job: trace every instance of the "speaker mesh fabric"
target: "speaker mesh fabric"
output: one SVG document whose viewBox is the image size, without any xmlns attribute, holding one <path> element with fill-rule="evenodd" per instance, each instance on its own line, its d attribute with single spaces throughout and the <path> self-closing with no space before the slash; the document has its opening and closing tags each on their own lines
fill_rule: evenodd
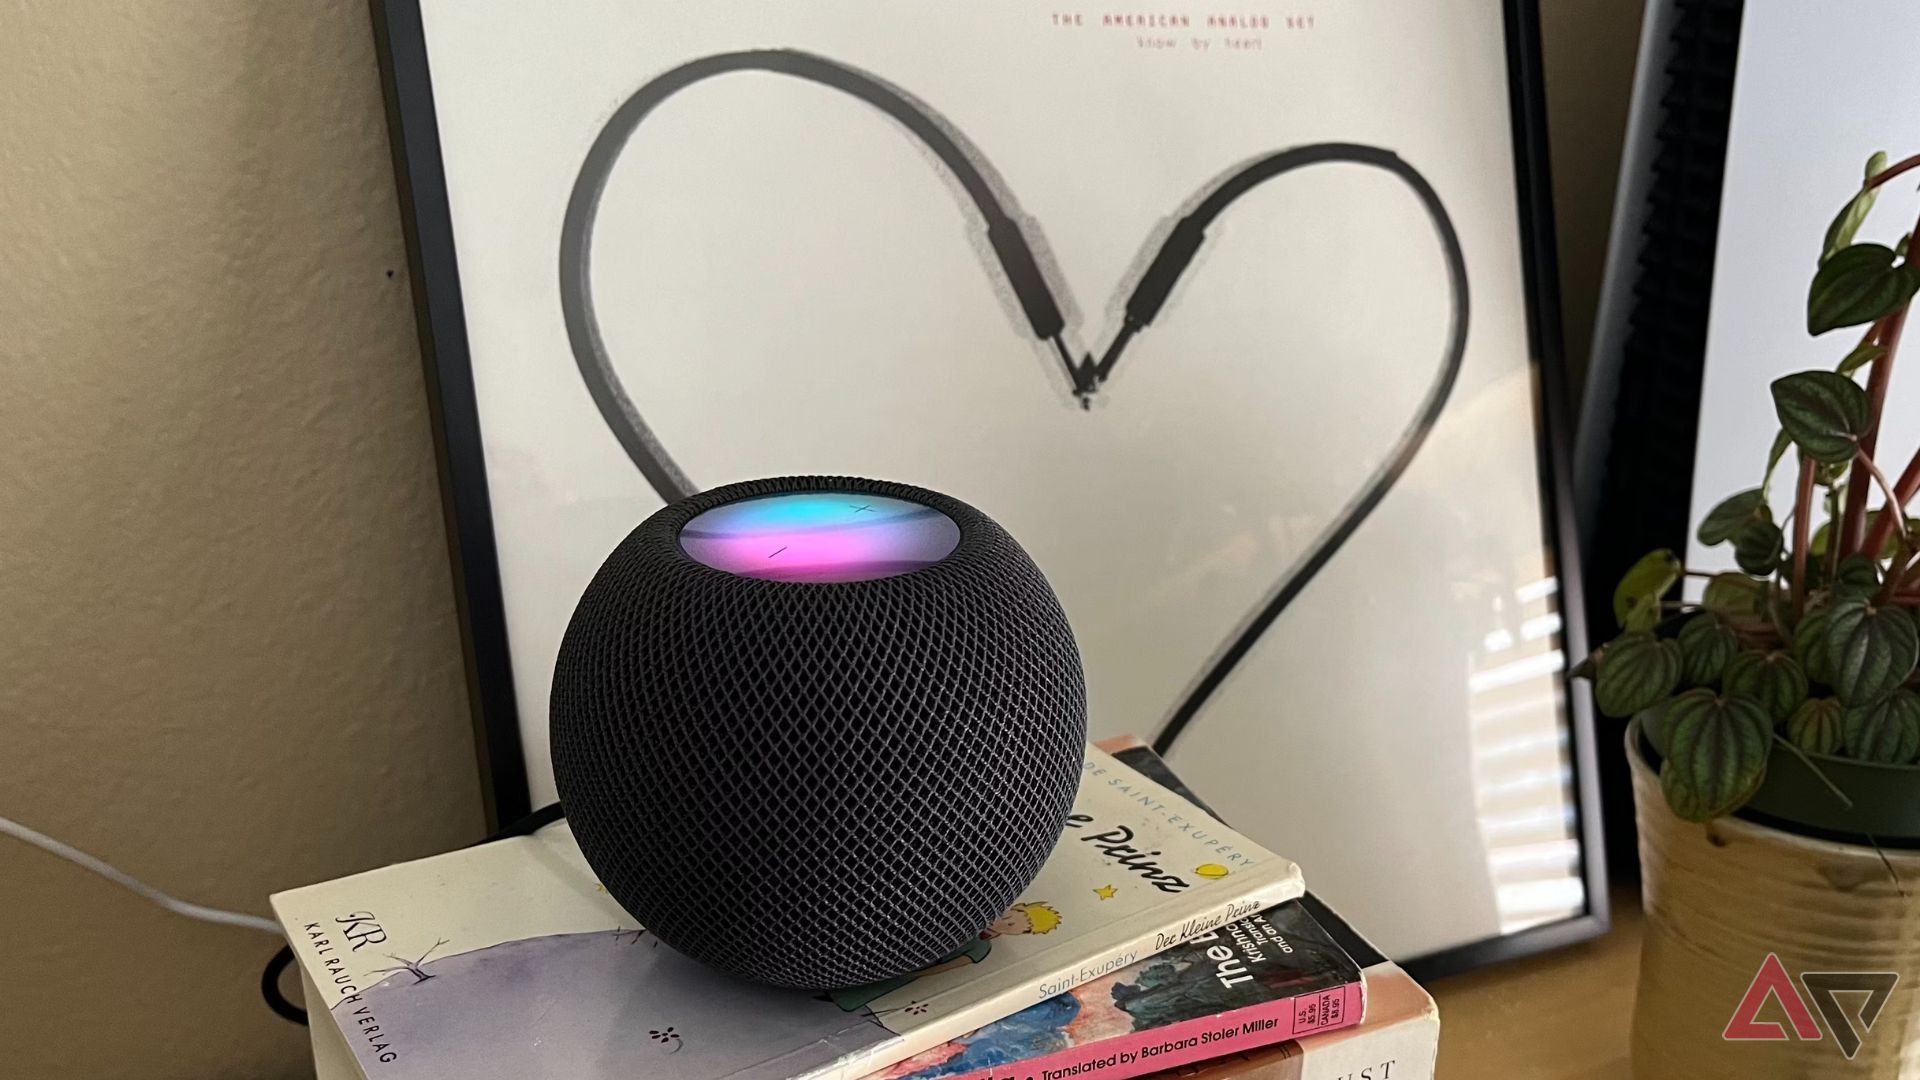
<svg viewBox="0 0 1920 1080">
<path fill-rule="evenodd" d="M 697 960 L 765 983 L 814 990 L 863 985 L 937 964 L 974 938 L 1032 882 L 1061 833 L 1079 781 L 1087 727 L 1081 662 L 1063 611 L 1042 574 L 1012 537 L 985 515 L 956 499 L 906 485 L 839 477 L 799 477 L 734 484 L 667 506 L 642 523 L 611 554 L 582 596 L 559 651 L 552 687 L 550 728 L 556 783 L 580 848 L 613 897 L 663 941 Z M 960 526 L 959 546 L 939 563 L 893 577 L 830 584 L 769 581 L 738 576 L 697 563 L 678 544 L 681 526 L 706 509 L 744 498 L 824 489 L 922 502 L 950 516 Z"/>
</svg>

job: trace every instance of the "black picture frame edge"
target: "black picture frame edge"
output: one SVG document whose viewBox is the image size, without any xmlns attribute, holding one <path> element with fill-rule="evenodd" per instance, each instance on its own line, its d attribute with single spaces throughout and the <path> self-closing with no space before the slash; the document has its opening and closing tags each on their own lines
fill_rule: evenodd
<svg viewBox="0 0 1920 1080">
<path fill-rule="evenodd" d="M 1586 605 L 1571 475 L 1572 434 L 1560 302 L 1537 0 L 1504 0 L 1506 46 L 1529 343 L 1533 370 L 1539 381 L 1536 463 L 1546 500 L 1544 528 L 1551 542 L 1560 589 L 1561 643 L 1568 660 L 1587 655 Z M 1571 764 L 1587 912 L 1407 959 L 1400 963 L 1416 980 L 1425 981 L 1598 938 L 1610 931 L 1612 923 L 1596 739 L 1590 697 L 1569 681 L 1564 696 L 1572 747 Z"/>
<path fill-rule="evenodd" d="M 1692 500 L 1721 205 L 1746 0 L 1648 0 L 1643 19 L 1607 261 L 1601 284 L 1590 363 L 1576 432 L 1575 481 L 1585 580 L 1593 596 L 1607 596 L 1622 573 L 1646 552 L 1662 548 L 1685 552 L 1693 535 Z M 1600 779 L 1610 871 L 1615 882 L 1638 883 L 1641 875 L 1631 773 L 1625 753 L 1603 756 Z M 1597 604 L 1587 618 L 1590 641 L 1603 642 L 1619 630 L 1606 604 Z M 1601 738 L 1623 736 L 1626 722 L 1596 718 Z"/>
<path fill-rule="evenodd" d="M 417 0 L 370 0 L 369 4 L 386 106 L 390 150 L 394 168 L 442 496 L 443 517 L 461 635 L 486 832 L 528 816 L 531 798 L 518 717 L 484 455 L 422 16 Z"/>
<path fill-rule="evenodd" d="M 530 796 L 520 734 L 484 457 L 419 0 L 369 0 L 388 109 L 390 143 L 396 171 L 440 473 L 489 831 L 528 815 Z M 1531 361 L 1538 384 L 1536 463 L 1560 588 L 1563 644 L 1569 657 L 1585 655 L 1584 607 L 1570 474 L 1570 435 L 1549 172 L 1537 0 L 1502 0 Z M 1417 979 L 1430 979 L 1602 936 L 1611 925 L 1596 768 L 1598 758 L 1587 695 L 1569 689 L 1566 698 L 1587 913 L 1408 959 L 1401 964 Z"/>
</svg>

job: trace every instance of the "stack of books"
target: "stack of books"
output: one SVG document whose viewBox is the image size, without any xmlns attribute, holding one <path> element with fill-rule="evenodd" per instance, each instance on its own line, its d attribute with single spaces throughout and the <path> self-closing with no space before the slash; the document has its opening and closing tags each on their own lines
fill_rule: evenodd
<svg viewBox="0 0 1920 1080">
<path fill-rule="evenodd" d="M 302 969 L 319 1080 L 602 1080 L 1118 1080 L 1151 1076 L 1212 1080 L 1418 1080 L 1432 1076 L 1439 1021 L 1431 998 L 1309 893 L 1297 868 L 1214 819 L 1148 747 L 1125 739 L 1091 749 L 1068 830 L 1033 886 L 978 939 L 939 966 L 873 986 L 810 993 L 761 987 L 700 966 L 649 935 L 599 885 L 562 821 L 538 832 L 277 895 L 272 900 Z M 780 934 L 780 897 L 766 897 L 766 919 L 734 933 Z"/>
</svg>

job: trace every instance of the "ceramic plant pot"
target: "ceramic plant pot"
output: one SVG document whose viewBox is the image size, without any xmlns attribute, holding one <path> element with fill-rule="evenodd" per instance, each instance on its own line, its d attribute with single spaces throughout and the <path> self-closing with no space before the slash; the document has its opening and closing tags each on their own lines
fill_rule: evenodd
<svg viewBox="0 0 1920 1080">
<path fill-rule="evenodd" d="M 1636 724 L 1626 732 L 1640 840 L 1645 932 L 1632 1036 L 1635 1075 L 1646 1080 L 1759 1080 L 1812 1077 L 1920 1077 L 1920 852 L 1870 846 L 1809 837 L 1744 818 L 1722 818 L 1705 825 L 1678 819 L 1667 804 Z M 1754 1019 L 1779 1025 L 1780 1040 L 1726 1039 L 1727 1028 L 1771 953 L 1805 1007 L 1798 1035 L 1788 1007 L 1770 997 Z M 1866 992 L 1819 993 L 1802 977 L 1807 973 L 1895 973 L 1900 977 L 1870 1028 L 1861 1032 L 1860 1013 Z M 1835 1003 L 1859 1038 L 1851 1060 L 1819 1004 L 1822 996 Z M 1908 801 L 1920 802 L 1920 783 L 1906 788 Z M 1776 818 L 1792 803 L 1777 800 L 1772 806 Z M 1819 1038 L 1803 1038 L 1817 1025 Z"/>
</svg>

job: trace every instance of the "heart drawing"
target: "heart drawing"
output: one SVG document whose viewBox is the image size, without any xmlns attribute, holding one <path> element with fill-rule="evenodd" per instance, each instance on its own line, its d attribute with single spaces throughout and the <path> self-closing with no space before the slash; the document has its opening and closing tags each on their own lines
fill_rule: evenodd
<svg viewBox="0 0 1920 1080">
<path fill-rule="evenodd" d="M 1245 161 L 1207 183 L 1146 242 L 1133 270 L 1120 326 L 1098 358 L 1071 346 L 1057 288 L 1028 238 L 1037 231 L 982 153 L 938 113 L 897 86 L 836 61 L 796 50 L 755 50 L 712 55 L 683 64 L 649 81 L 618 107 L 591 145 L 575 182 L 563 221 L 559 263 L 563 318 L 578 369 L 603 419 L 643 477 L 669 503 L 698 491 L 627 395 L 608 355 L 592 299 L 590 271 L 594 222 L 612 170 L 644 118 L 675 93 L 711 77 L 745 71 L 781 74 L 832 88 L 865 102 L 900 124 L 944 165 L 985 224 L 984 242 L 1027 326 L 1021 329 L 1056 354 L 1071 394 L 1085 408 L 1109 379 L 1133 338 L 1152 323 L 1206 238 L 1206 228 L 1235 200 L 1266 181 L 1312 164 L 1343 163 L 1382 169 L 1402 181 L 1422 203 L 1443 251 L 1452 298 L 1447 343 L 1422 401 L 1373 471 L 1305 550 L 1249 609 L 1190 685 L 1153 741 L 1157 752 L 1168 754 L 1208 699 L 1270 626 L 1371 514 L 1412 461 L 1445 407 L 1463 363 L 1469 316 L 1467 268 L 1456 230 L 1437 193 L 1418 171 L 1390 151 L 1358 144 L 1322 143 L 1280 150 Z"/>
</svg>

